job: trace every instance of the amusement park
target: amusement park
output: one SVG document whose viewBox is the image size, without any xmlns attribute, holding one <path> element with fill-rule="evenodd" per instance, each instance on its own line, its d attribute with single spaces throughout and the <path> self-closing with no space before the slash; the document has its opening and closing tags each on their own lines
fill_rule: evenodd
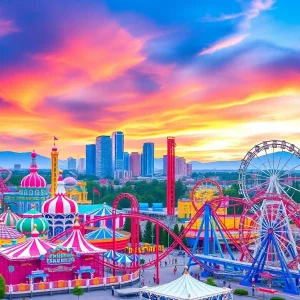
<svg viewBox="0 0 300 300">
<path fill-rule="evenodd" d="M 295 199 L 299 192 L 298 185 L 300 174 L 300 149 L 295 145 L 283 140 L 270 140 L 259 143 L 249 150 L 242 159 L 238 171 L 238 179 L 234 182 L 239 188 L 239 197 L 224 196 L 224 187 L 230 186 L 233 182 L 224 183 L 216 178 L 202 178 L 194 183 L 188 193 L 189 198 L 176 199 L 175 156 L 176 143 L 174 137 L 167 137 L 166 208 L 154 203 L 152 211 L 133 194 L 121 193 L 117 195 L 111 206 L 105 203 L 95 204 L 81 204 L 72 197 L 83 184 L 72 177 L 63 178 L 63 172 L 58 169 L 58 147 L 54 144 L 51 150 L 51 186 L 47 185 L 46 181 L 39 173 L 36 153 L 32 151 L 29 172 L 22 180 L 17 190 L 12 191 L 8 184 L 11 174 L 11 170 L 1 169 L 0 186 L 1 207 L 0 224 L 0 272 L 6 281 L 6 298 L 34 297 L 40 299 L 61 293 L 69 294 L 78 289 L 93 295 L 109 299 L 110 295 L 146 299 L 201 299 L 218 300 L 251 297 L 273 297 L 277 299 L 299 299 L 300 275 L 300 205 Z M 148 223 L 152 226 L 151 242 L 142 241 Z M 161 234 L 167 234 L 168 240 L 167 246 L 162 244 Z M 130 208 L 121 209 L 120 203 L 126 201 L 130 203 Z M 173 230 L 174 223 L 182 226 L 180 233 Z M 129 225 L 129 230 L 125 230 L 125 224 Z M 81 193 L 88 193 L 81 189 Z"/>
</svg>

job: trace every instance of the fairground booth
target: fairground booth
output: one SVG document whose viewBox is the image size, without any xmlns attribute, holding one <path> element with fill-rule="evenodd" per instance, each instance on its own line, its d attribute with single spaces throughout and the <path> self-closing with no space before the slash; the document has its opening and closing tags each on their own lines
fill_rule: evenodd
<svg viewBox="0 0 300 300">
<path fill-rule="evenodd" d="M 50 281 L 69 280 L 85 278 L 103 277 L 104 273 L 103 259 L 102 257 L 104 250 L 95 247 L 86 242 L 81 234 L 78 222 L 74 226 L 74 230 L 67 240 L 61 245 L 54 244 L 41 239 L 35 225 L 30 237 L 25 242 L 5 248 L 0 248 L 0 272 L 6 279 L 8 284 L 31 283 Z"/>
</svg>

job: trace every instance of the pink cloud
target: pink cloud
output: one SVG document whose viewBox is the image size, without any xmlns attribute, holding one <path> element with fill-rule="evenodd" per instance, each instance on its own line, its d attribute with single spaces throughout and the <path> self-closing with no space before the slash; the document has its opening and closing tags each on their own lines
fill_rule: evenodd
<svg viewBox="0 0 300 300">
<path fill-rule="evenodd" d="M 20 31 L 19 30 L 12 20 L 2 19 L 0 19 L 0 37 L 2 37 L 10 34 L 16 32 Z"/>
</svg>

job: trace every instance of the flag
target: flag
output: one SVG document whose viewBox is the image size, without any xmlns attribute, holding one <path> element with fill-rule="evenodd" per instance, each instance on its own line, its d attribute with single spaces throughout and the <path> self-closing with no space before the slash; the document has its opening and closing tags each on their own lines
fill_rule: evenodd
<svg viewBox="0 0 300 300">
<path fill-rule="evenodd" d="M 54 141 L 58 140 L 58 139 L 55 135 L 54 137 Z"/>
<path fill-rule="evenodd" d="M 93 190 L 93 193 L 96 193 L 100 198 L 100 193 L 95 187 Z"/>
</svg>

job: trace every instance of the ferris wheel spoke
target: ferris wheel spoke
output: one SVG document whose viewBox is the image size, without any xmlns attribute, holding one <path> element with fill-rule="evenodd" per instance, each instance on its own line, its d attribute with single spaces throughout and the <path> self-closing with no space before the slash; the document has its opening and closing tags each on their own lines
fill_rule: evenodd
<svg viewBox="0 0 300 300">
<path fill-rule="evenodd" d="M 273 149 L 273 157 L 272 155 L 273 161 L 273 174 L 275 174 L 275 170 L 274 159 L 274 146 Z"/>
<path fill-rule="evenodd" d="M 251 166 L 255 168 L 261 172 L 267 175 L 266 176 L 268 179 L 270 176 L 271 175 L 267 173 L 263 170 L 259 168 L 251 163 L 249 163 L 249 166 Z"/>
<path fill-rule="evenodd" d="M 280 174 L 278 173 L 279 171 L 281 159 L 282 157 L 283 149 L 281 149 L 280 157 L 278 162 L 276 175 Z"/>
<path fill-rule="evenodd" d="M 266 150 L 267 149 L 264 149 L 268 162 L 270 169 L 270 174 L 273 175 L 271 164 L 269 159 L 269 155 Z M 273 149 L 274 151 L 274 148 Z"/>
<path fill-rule="evenodd" d="M 287 194 L 283 187 L 279 184 L 278 186 L 280 187 L 280 188 L 288 198 L 292 199 L 290 195 Z"/>
<path fill-rule="evenodd" d="M 276 222 L 273 227 L 274 230 L 277 230 L 283 227 L 288 225 L 288 221 L 284 218 L 283 218 L 279 221 L 281 222 Z"/>
<path fill-rule="evenodd" d="M 300 193 L 300 190 L 297 189 L 292 186 L 282 183 L 281 184 L 289 188 L 293 189 L 298 192 Z"/>
<path fill-rule="evenodd" d="M 287 174 L 293 170 L 294 170 L 299 167 L 300 167 L 300 164 L 298 165 L 295 167 L 294 167 L 291 169 L 287 171 L 285 171 L 282 175 L 278 176 L 281 177 Z"/>
<path fill-rule="evenodd" d="M 286 165 L 287 165 L 294 155 L 294 153 L 291 153 L 290 157 L 289 158 L 280 170 L 277 174 L 280 174 L 283 170 Z"/>
<path fill-rule="evenodd" d="M 292 243 L 292 241 L 287 239 L 283 236 L 278 234 L 279 233 L 275 233 L 276 236 L 280 242 L 284 241 L 288 244 L 286 245 L 291 245 Z"/>
<path fill-rule="evenodd" d="M 286 253 L 290 252 L 289 251 L 286 245 L 283 243 L 281 238 L 283 237 L 279 236 L 281 237 L 276 236 L 275 238 L 276 242 L 280 245 L 279 249 L 280 248 L 283 254 Z M 285 249 L 284 253 L 283 250 L 283 249 Z"/>
<path fill-rule="evenodd" d="M 267 171 L 270 177 L 272 174 L 269 170 L 268 172 L 268 169 L 266 165 L 265 164 L 256 153 L 254 153 L 257 158 L 259 159 L 262 164 L 262 166 L 263 164 L 266 169 L 266 173 Z"/>
<path fill-rule="evenodd" d="M 250 188 L 246 190 L 250 191 L 254 189 L 258 189 L 256 188 L 263 187 L 265 185 L 269 184 L 269 182 L 267 181 L 262 183 L 261 183 L 251 188 Z"/>
<path fill-rule="evenodd" d="M 259 174 L 255 173 L 256 176 L 261 177 L 265 179 L 269 179 L 269 176 Z"/>
</svg>

